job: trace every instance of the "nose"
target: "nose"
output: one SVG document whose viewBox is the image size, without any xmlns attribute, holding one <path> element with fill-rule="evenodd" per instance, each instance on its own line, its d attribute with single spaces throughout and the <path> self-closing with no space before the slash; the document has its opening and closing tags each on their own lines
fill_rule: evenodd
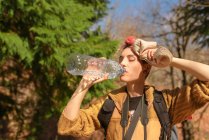
<svg viewBox="0 0 209 140">
<path fill-rule="evenodd" d="M 120 64 L 122 64 L 120 65 L 124 67 L 128 65 L 127 64 L 128 62 L 126 57 L 125 57 L 121 60 Z"/>
</svg>

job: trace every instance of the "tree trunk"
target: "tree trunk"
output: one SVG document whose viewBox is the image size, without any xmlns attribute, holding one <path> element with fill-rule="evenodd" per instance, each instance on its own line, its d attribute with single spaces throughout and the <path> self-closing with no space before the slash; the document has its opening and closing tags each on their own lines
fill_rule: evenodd
<svg viewBox="0 0 209 140">
<path fill-rule="evenodd" d="M 183 140 L 194 140 L 194 138 L 193 125 L 190 121 L 186 120 L 182 122 L 182 128 Z"/>
<path fill-rule="evenodd" d="M 191 122 L 187 120 L 186 120 L 182 122 L 182 128 L 183 140 L 194 140 L 194 128 L 192 122 Z M 182 78 L 183 76 L 182 81 L 182 85 L 186 85 L 187 84 L 187 80 L 185 71 L 182 71 Z"/>
<path fill-rule="evenodd" d="M 172 89 L 176 88 L 175 87 L 175 83 L 174 74 L 174 70 L 173 69 L 175 68 L 171 67 L 170 68 L 170 75 L 171 79 Z"/>
</svg>

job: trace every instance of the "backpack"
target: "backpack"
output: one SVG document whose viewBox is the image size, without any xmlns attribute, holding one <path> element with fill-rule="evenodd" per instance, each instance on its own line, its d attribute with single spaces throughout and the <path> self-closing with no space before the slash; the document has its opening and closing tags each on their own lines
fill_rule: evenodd
<svg viewBox="0 0 209 140">
<path fill-rule="evenodd" d="M 178 138 L 177 129 L 175 125 L 170 130 L 170 121 L 169 114 L 167 110 L 166 104 L 162 94 L 160 91 L 155 90 L 154 97 L 154 103 L 153 101 L 154 108 L 156 112 L 161 125 L 161 132 L 159 140 L 178 140 Z M 110 120 L 114 109 L 115 108 L 115 104 L 114 104 L 113 100 L 109 99 L 106 99 L 98 115 L 98 118 L 102 127 L 103 127 L 105 131 L 105 135 L 106 135 L 106 131 Z"/>
</svg>

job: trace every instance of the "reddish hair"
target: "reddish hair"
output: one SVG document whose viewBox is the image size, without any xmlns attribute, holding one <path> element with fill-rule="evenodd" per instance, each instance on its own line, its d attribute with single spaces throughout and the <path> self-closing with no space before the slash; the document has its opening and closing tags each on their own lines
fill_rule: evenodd
<svg viewBox="0 0 209 140">
<path fill-rule="evenodd" d="M 125 40 L 123 45 L 121 46 L 120 51 L 121 53 L 124 49 L 129 48 L 132 50 L 132 51 L 137 57 L 139 61 L 143 64 L 149 64 L 144 60 L 140 60 L 139 55 L 135 52 L 134 48 L 133 44 L 134 45 L 136 39 L 138 39 L 134 36 L 128 36 Z"/>
</svg>

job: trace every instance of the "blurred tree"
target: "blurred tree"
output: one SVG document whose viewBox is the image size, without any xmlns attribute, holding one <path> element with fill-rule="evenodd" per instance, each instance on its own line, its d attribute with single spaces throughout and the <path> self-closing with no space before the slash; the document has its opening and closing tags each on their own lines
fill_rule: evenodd
<svg viewBox="0 0 209 140">
<path fill-rule="evenodd" d="M 194 0 L 190 1 L 184 1 L 180 3 L 177 7 L 173 9 L 174 13 L 174 18 L 170 19 L 170 23 L 173 33 L 175 34 L 176 46 L 176 51 L 178 55 L 178 57 L 183 58 L 187 57 L 185 55 L 187 51 L 188 46 L 192 43 L 194 44 L 195 43 L 202 47 L 198 49 L 200 49 L 204 47 L 208 47 L 209 45 L 209 30 L 207 26 L 209 25 L 209 3 L 204 0 Z M 187 121 L 182 122 L 182 129 L 183 139 L 186 140 L 192 140 L 195 138 L 194 135 L 194 128 L 193 124 L 189 121 L 185 120 Z M 188 80 L 188 79 L 185 72 L 183 70 L 182 72 L 182 85 L 183 85 L 187 84 Z"/>
<path fill-rule="evenodd" d="M 0 138 L 7 139 L 55 139 L 56 133 L 56 123 L 62 109 L 75 89 L 79 79 L 66 73 L 65 67 L 67 56 L 71 53 L 84 53 L 98 57 L 102 56 L 108 58 L 112 57 L 116 49 L 117 42 L 109 40 L 106 34 L 101 33 L 100 28 L 93 30 L 90 28 L 106 13 L 108 2 L 107 0 L 100 1 L 84 0 L 86 1 L 76 0 L 34 0 L 30 1 L 24 0 L 9 0 L 7 1 L 0 1 L 0 89 L 0 109 L 1 107 L 0 115 Z M 86 98 L 85 104 L 94 97 L 101 96 L 107 88 L 113 88 L 112 81 L 107 81 L 92 88 Z M 50 132 L 46 132 L 46 127 L 51 122 L 48 120 L 53 120 L 54 124 L 50 124 L 55 133 L 48 128 Z"/>
<path fill-rule="evenodd" d="M 191 0 L 189 1 L 184 1 L 176 8 L 175 9 L 176 12 L 175 12 L 178 16 L 179 23 L 183 20 L 187 22 L 183 22 L 182 21 L 181 26 L 183 26 L 185 35 L 189 36 L 194 35 L 193 42 L 199 44 L 201 44 L 202 47 L 209 47 L 209 31 L 208 27 L 209 23 L 209 2 L 206 0 Z"/>
</svg>

